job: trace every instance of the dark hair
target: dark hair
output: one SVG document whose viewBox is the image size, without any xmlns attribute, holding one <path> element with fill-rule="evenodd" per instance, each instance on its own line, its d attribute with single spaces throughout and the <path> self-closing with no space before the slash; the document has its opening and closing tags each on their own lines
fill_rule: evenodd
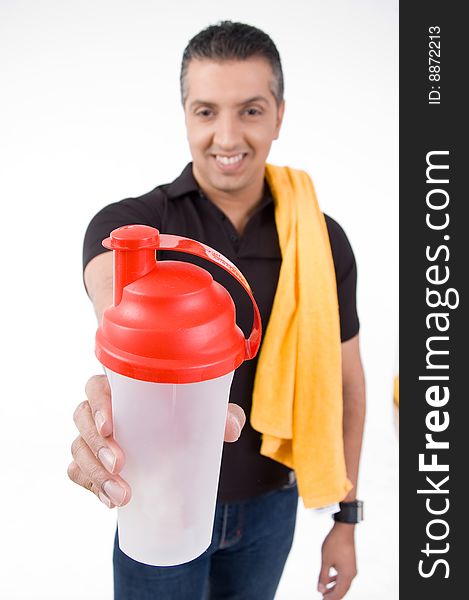
<svg viewBox="0 0 469 600">
<path fill-rule="evenodd" d="M 181 66 L 180 79 L 181 101 L 184 106 L 187 95 L 186 78 L 189 62 L 193 59 L 209 59 L 218 61 L 233 60 L 244 60 L 255 57 L 264 57 L 271 66 L 274 77 L 274 83 L 272 91 L 278 105 L 283 101 L 284 85 L 282 68 L 279 54 L 275 45 L 269 36 L 258 28 L 242 23 L 227 21 L 222 21 L 215 25 L 212 25 L 201 31 L 190 40 L 184 51 Z"/>
</svg>

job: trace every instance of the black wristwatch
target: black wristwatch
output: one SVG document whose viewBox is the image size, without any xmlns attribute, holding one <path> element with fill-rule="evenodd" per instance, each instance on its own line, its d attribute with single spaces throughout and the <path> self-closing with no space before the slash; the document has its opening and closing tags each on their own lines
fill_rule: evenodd
<svg viewBox="0 0 469 600">
<path fill-rule="evenodd" d="M 340 508 L 339 512 L 333 514 L 333 519 L 338 522 L 353 524 L 360 523 L 363 519 L 363 501 L 359 500 L 348 502 L 340 502 L 339 504 Z"/>
</svg>

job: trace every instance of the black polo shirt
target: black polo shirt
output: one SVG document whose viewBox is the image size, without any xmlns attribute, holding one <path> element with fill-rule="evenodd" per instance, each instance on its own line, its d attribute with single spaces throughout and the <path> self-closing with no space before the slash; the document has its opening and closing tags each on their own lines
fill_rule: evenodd
<svg viewBox="0 0 469 600">
<path fill-rule="evenodd" d="M 106 206 L 93 217 L 85 234 L 83 252 L 83 269 L 94 256 L 106 251 L 101 242 L 113 229 L 130 224 L 143 224 L 155 227 L 161 232 L 193 238 L 210 246 L 223 254 L 237 266 L 249 282 L 260 311 L 263 331 L 266 330 L 276 289 L 282 259 L 275 222 L 273 198 L 266 182 L 262 200 L 251 216 L 241 237 L 230 220 L 199 188 L 192 174 L 192 165 L 190 162 L 177 179 L 137 198 L 129 198 Z M 290 469 L 275 461 L 260 455 L 261 435 L 249 425 L 253 384 L 258 357 L 243 363 L 235 372 L 229 400 L 242 406 L 248 418 L 239 441 L 224 445 L 218 497 L 219 501 L 233 501 L 250 498 L 280 487 L 288 482 Z M 356 265 L 352 250 L 344 231 L 333 219 L 325 215 L 332 251 L 336 275 L 340 315 L 341 339 L 345 341 L 358 334 L 359 324 L 356 308 Z M 209 271 L 214 279 L 226 287 L 235 302 L 238 325 L 247 337 L 250 333 L 253 317 L 251 302 L 242 287 L 225 271 L 216 265 L 194 256 L 173 251 L 158 251 L 158 259 L 182 260 L 196 264 Z"/>
</svg>

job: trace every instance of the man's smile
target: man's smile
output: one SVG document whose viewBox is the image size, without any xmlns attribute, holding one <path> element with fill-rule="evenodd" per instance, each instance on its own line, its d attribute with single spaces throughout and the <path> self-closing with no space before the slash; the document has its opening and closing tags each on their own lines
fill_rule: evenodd
<svg viewBox="0 0 469 600">
<path fill-rule="evenodd" d="M 233 155 L 223 154 L 219 154 L 213 155 L 218 167 L 224 172 L 231 172 L 237 170 L 244 161 L 243 159 L 247 156 L 247 153 L 240 153 Z"/>
</svg>

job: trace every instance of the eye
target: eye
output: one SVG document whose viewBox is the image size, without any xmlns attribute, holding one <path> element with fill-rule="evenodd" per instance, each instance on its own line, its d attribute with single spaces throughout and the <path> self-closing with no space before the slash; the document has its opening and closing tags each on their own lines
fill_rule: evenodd
<svg viewBox="0 0 469 600">
<path fill-rule="evenodd" d="M 196 114 L 198 116 L 205 118 L 210 117 L 213 113 L 214 112 L 210 109 L 208 108 L 204 108 L 202 109 L 197 111 Z"/>
<path fill-rule="evenodd" d="M 262 111 L 254 107 L 248 107 L 245 112 L 249 116 L 257 116 L 262 114 Z"/>
</svg>

